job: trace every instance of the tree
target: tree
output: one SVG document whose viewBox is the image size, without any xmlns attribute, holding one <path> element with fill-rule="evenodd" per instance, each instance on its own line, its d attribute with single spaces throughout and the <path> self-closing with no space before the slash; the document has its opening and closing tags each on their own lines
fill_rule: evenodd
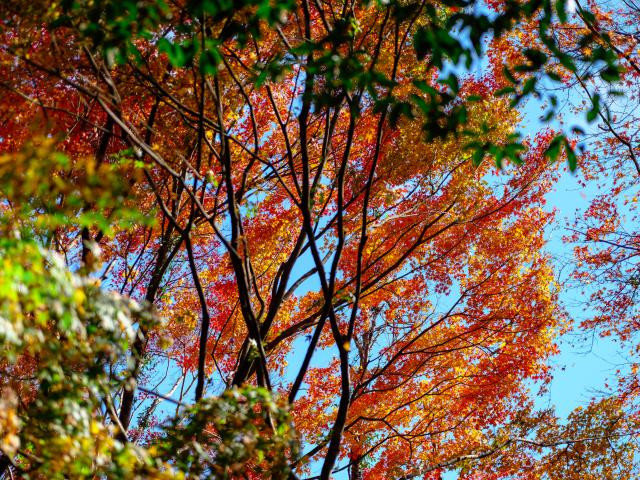
<svg viewBox="0 0 640 480">
<path fill-rule="evenodd" d="M 5 467 L 26 476 L 73 477 L 283 477 L 348 470 L 352 478 L 436 478 L 444 468 L 524 443 L 499 438 L 499 429 L 515 429 L 529 400 L 528 382 L 549 380 L 547 358 L 555 352 L 554 338 L 564 329 L 551 262 L 544 252 L 544 228 L 554 217 L 542 207 L 557 174 L 547 163 L 564 149 L 573 167 L 576 159 L 568 139 L 549 130 L 522 141 L 516 134 L 518 100 L 536 92 L 537 76 L 555 75 L 541 50 L 525 50 L 523 61 L 504 73 L 493 55 L 490 69 L 478 76 L 458 73 L 482 59 L 481 43 L 490 32 L 498 38 L 526 22 L 534 22 L 544 49 L 568 63 L 548 31 L 553 20 L 549 2 L 505 3 L 492 15 L 475 12 L 473 3 L 384 2 L 371 4 L 287 2 L 65 2 L 51 6 L 38 2 L 9 2 L 2 7 L 2 84 L 3 220 L 38 252 L 55 250 L 80 280 L 101 279 L 90 295 L 100 298 L 112 290 L 154 310 L 165 324 L 126 317 L 134 330 L 106 358 L 82 342 L 102 344 L 111 333 L 90 329 L 100 306 L 65 296 L 61 312 L 39 319 L 40 345 L 55 344 L 72 356 L 76 341 L 82 358 L 50 355 L 84 417 L 83 432 L 68 435 L 83 448 L 65 456 L 41 440 L 64 425 L 68 414 L 63 408 L 51 416 L 55 429 L 31 411 L 51 406 L 43 386 L 47 358 L 12 347 L 2 365 L 11 392 L 29 392 L 2 417 Z M 9 277 L 7 302 L 23 295 L 22 278 Z M 73 275 L 51 260 L 40 260 L 43 283 L 55 263 L 70 279 Z M 585 53 L 564 67 L 569 71 L 595 60 Z M 81 441 L 94 429 L 106 439 L 98 446 Z M 82 324 L 69 341 L 68 311 Z M 605 57 L 610 78 L 616 70 L 616 57 Z M 26 289 L 41 301 L 40 282 Z M 34 303 L 24 316 L 30 320 L 42 307 Z M 107 318 L 120 318 L 117 308 Z"/>
<path fill-rule="evenodd" d="M 591 154 L 585 155 L 584 168 L 585 182 L 596 184 L 600 192 L 572 226 L 567 240 L 573 243 L 575 263 L 573 274 L 576 283 L 590 295 L 584 309 L 588 312 L 581 326 L 585 330 L 609 337 L 619 345 L 621 353 L 628 361 L 616 371 L 617 383 L 611 394 L 625 400 L 626 414 L 637 418 L 638 353 L 640 346 L 638 342 L 638 311 L 637 298 L 638 250 L 637 195 L 639 167 L 638 160 L 639 150 L 637 141 L 640 124 L 637 89 L 640 76 L 640 60 L 638 53 L 637 21 L 640 17 L 640 7 L 632 2 L 615 4 L 606 9 L 593 6 L 591 14 L 585 13 L 581 6 L 578 11 L 579 19 L 584 28 L 597 32 L 603 43 L 609 45 L 621 60 L 623 87 L 626 95 L 616 92 L 609 94 L 597 82 L 576 77 L 576 81 L 582 92 L 586 92 L 591 84 L 600 89 L 595 94 L 585 93 L 587 99 L 596 98 L 601 108 L 592 110 L 591 117 L 596 126 L 585 138 Z"/>
<path fill-rule="evenodd" d="M 578 408 L 570 416 L 580 418 L 588 414 L 589 424 L 578 421 L 583 435 L 597 423 L 621 429 L 615 437 L 627 439 L 622 446 L 614 448 L 612 456 L 615 466 L 600 461 L 597 467 L 583 457 L 579 471 L 580 478 L 587 478 L 584 465 L 599 478 L 618 478 L 624 475 L 637 476 L 637 462 L 623 452 L 635 450 L 632 439 L 637 436 L 636 420 L 638 416 L 637 393 L 638 344 L 637 329 L 637 298 L 635 280 L 637 269 L 637 211 L 636 198 L 638 167 L 637 137 L 638 133 L 637 96 L 639 74 L 637 24 L 640 11 L 637 4 L 625 2 L 606 4 L 591 1 L 586 5 L 577 2 L 569 24 L 557 27 L 554 32 L 565 54 L 571 59 L 585 54 L 601 58 L 606 54 L 618 56 L 620 81 L 613 89 L 596 74 L 603 69 L 603 64 L 586 65 L 561 77 L 564 87 L 569 89 L 567 117 L 587 109 L 588 127 L 574 129 L 582 152 L 580 166 L 580 185 L 597 193 L 587 208 L 577 214 L 565 240 L 573 246 L 572 283 L 585 296 L 583 318 L 575 330 L 590 339 L 594 334 L 608 337 L 618 344 L 620 354 L 626 361 L 620 361 L 612 383 L 594 397 L 585 409 Z M 516 51 L 521 39 L 507 40 L 512 51 Z M 588 34 L 597 42 L 591 45 L 578 40 Z M 534 38 L 529 28 L 526 39 Z M 617 413 L 611 418 L 612 405 Z"/>
</svg>

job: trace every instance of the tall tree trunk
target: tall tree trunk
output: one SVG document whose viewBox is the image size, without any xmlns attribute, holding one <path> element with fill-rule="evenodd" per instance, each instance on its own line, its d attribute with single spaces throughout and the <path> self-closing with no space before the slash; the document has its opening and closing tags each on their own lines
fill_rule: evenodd
<svg viewBox="0 0 640 480">
<path fill-rule="evenodd" d="M 353 460 L 349 470 L 349 476 L 350 480 L 362 480 L 363 476 L 361 468 L 361 459 L 358 457 L 354 455 L 355 459 Z"/>
</svg>

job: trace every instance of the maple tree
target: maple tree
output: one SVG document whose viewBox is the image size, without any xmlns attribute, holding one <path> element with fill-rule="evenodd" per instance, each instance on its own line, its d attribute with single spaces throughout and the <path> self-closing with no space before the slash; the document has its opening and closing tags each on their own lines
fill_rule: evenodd
<svg viewBox="0 0 640 480">
<path fill-rule="evenodd" d="M 495 16 L 473 10 L 474 2 L 325 3 L 321 2 L 13 2 L 2 5 L 0 168 L 5 269 L 1 278 L 3 357 L 2 470 L 32 478 L 281 478 L 349 472 L 350 478 L 437 478 L 450 466 L 474 478 L 507 476 L 535 460 L 542 475 L 570 471 L 586 449 L 597 450 L 589 458 L 596 463 L 613 439 L 629 452 L 618 421 L 610 428 L 591 427 L 593 415 L 620 416 L 616 401 L 575 416 L 580 433 L 531 408 L 530 382 L 549 382 L 548 358 L 557 351 L 555 339 L 566 327 L 550 258 L 544 253 L 544 229 L 555 217 L 543 204 L 559 173 L 555 160 L 563 148 L 573 169 L 576 160 L 569 138 L 547 129 L 530 139 L 518 138 L 516 104 L 538 90 L 539 78 L 557 79 L 558 60 L 566 75 L 597 60 L 606 65 L 597 79 L 607 82 L 619 75 L 618 54 L 578 52 L 569 60 L 547 31 L 555 23 L 549 1 L 494 4 Z M 487 70 L 477 75 L 456 73 L 455 68 L 483 60 L 481 45 L 490 32 L 494 37 Z M 509 33 L 537 35 L 542 47 L 518 53 Z M 577 448 L 575 457 L 558 455 L 558 446 Z M 620 466 L 599 461 L 607 476 Z M 474 462 L 500 454 L 501 464 Z M 499 52 L 512 55 L 505 70 Z M 597 39 L 585 31 L 585 48 Z"/>
<path fill-rule="evenodd" d="M 591 120 L 597 121 L 598 128 L 588 133 L 584 141 L 589 147 L 589 154 L 585 155 L 584 184 L 588 182 L 597 185 L 598 193 L 571 226 L 571 233 L 566 237 L 574 246 L 575 265 L 573 275 L 576 282 L 588 296 L 585 306 L 586 315 L 581 324 L 582 329 L 611 338 L 617 345 L 626 362 L 616 372 L 617 385 L 613 385 L 609 394 L 623 400 L 626 414 L 637 418 L 638 408 L 636 399 L 639 343 L 637 333 L 638 318 L 637 303 L 637 261 L 638 229 L 637 221 L 638 157 L 639 152 L 637 139 L 640 125 L 638 114 L 638 83 L 640 79 L 640 59 L 636 26 L 640 13 L 639 5 L 632 3 L 620 3 L 603 8 L 593 4 L 590 14 L 584 14 L 581 6 L 578 12 L 582 27 L 597 32 L 601 43 L 608 45 L 621 59 L 623 90 L 629 93 L 615 92 L 607 95 L 604 89 L 594 94 L 588 91 L 591 85 L 598 86 L 597 82 L 576 75 L 576 81 L 585 102 L 594 97 L 602 108 L 591 111 Z"/>
<path fill-rule="evenodd" d="M 617 436 L 630 438 L 620 451 L 634 452 L 637 429 L 635 423 L 638 417 L 637 388 L 638 352 L 636 279 L 637 226 L 638 124 L 638 80 L 639 76 L 637 24 L 640 12 L 637 4 L 626 2 L 601 3 L 597 2 L 576 3 L 570 24 L 555 27 L 554 32 L 563 51 L 571 59 L 582 54 L 598 56 L 615 55 L 619 58 L 620 83 L 614 89 L 593 74 L 603 66 L 596 64 L 564 74 L 558 78 L 570 92 L 566 100 L 569 117 L 587 109 L 587 124 L 574 129 L 582 151 L 579 185 L 594 195 L 585 210 L 576 210 L 576 217 L 571 223 L 565 241 L 573 245 L 572 284 L 584 297 L 582 319 L 575 329 L 590 344 L 595 334 L 612 339 L 622 360 L 607 359 L 618 366 L 613 376 L 614 384 L 605 383 L 605 390 L 592 399 L 586 409 L 578 408 L 570 415 L 580 417 L 590 411 L 591 421 L 621 429 Z M 615 457 L 616 467 L 600 462 L 572 473 L 580 478 L 631 478 L 637 475 L 636 460 L 623 454 Z M 516 59 L 522 40 L 535 42 L 534 28 L 530 26 L 511 38 L 504 40 L 503 45 Z M 592 44 L 578 41 L 581 35 L 589 35 L 596 41 Z M 588 465 L 589 460 L 581 452 L 583 465 Z M 612 405 L 617 411 L 611 421 Z M 621 466 L 619 471 L 610 470 Z"/>
</svg>

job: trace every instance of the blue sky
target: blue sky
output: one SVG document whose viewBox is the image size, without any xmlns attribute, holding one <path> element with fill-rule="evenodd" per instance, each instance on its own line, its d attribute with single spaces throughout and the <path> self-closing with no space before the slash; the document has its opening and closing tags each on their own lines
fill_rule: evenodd
<svg viewBox="0 0 640 480">
<path fill-rule="evenodd" d="M 577 329 L 562 337 L 559 342 L 561 354 L 551 360 L 554 367 L 554 378 L 550 386 L 548 394 L 539 399 L 540 406 L 553 405 L 560 416 L 564 417 L 576 407 L 585 404 L 596 394 L 604 390 L 606 381 L 611 379 L 623 360 L 615 343 L 610 339 L 601 338 L 591 332 L 582 332 Z M 568 234 L 567 226 L 582 212 L 588 207 L 592 199 L 599 193 L 598 188 L 594 183 L 588 183 L 586 189 L 577 182 L 581 178 L 580 164 L 573 174 L 566 168 L 548 199 L 547 209 L 556 209 L 556 222 L 547 233 L 547 250 L 554 257 L 560 282 L 567 281 L 566 286 L 561 290 L 560 299 L 570 318 L 577 324 L 589 315 L 584 305 L 588 291 L 583 291 L 583 287 L 570 280 L 572 246 L 563 241 L 563 237 Z M 539 103 L 532 99 L 522 109 L 523 120 L 522 125 L 523 133 L 533 135 L 546 126 L 560 128 L 559 122 L 555 121 L 550 125 L 541 123 L 539 117 L 542 110 Z M 578 125 L 588 131 L 596 127 L 585 124 L 584 114 L 574 114 L 567 107 L 562 113 L 564 127 Z M 565 91 L 568 101 L 574 94 L 570 91 Z"/>
<path fill-rule="evenodd" d="M 553 379 L 548 396 L 548 401 L 555 406 L 560 416 L 566 416 L 573 408 L 588 401 L 596 391 L 603 389 L 607 379 L 611 377 L 622 360 L 614 342 L 609 339 L 603 339 L 588 332 L 575 331 L 566 335 L 560 341 L 561 354 L 552 360 L 552 364 L 556 366 Z M 554 192 L 549 198 L 549 208 L 557 208 L 557 220 L 554 230 L 548 233 L 549 239 L 548 250 L 555 257 L 561 280 L 566 280 L 570 270 L 570 265 L 562 269 L 564 263 L 570 260 L 571 246 L 562 241 L 562 236 L 567 234 L 565 224 L 575 218 L 576 212 L 588 207 L 589 200 L 597 193 L 595 187 L 584 189 L 578 185 L 576 178 L 581 173 L 571 174 L 567 171 L 560 180 Z M 586 299 L 579 285 L 561 290 L 560 298 L 570 317 L 577 323 L 588 315 L 582 304 Z"/>
</svg>

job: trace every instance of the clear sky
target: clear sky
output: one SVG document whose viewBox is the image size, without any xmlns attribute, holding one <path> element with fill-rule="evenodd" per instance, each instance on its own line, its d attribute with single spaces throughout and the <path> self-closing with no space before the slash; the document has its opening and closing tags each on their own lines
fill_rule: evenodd
<svg viewBox="0 0 640 480">
<path fill-rule="evenodd" d="M 575 407 L 586 402 L 598 391 L 604 389 L 607 378 L 611 378 L 623 360 L 613 340 L 600 338 L 590 332 L 575 331 L 563 337 L 560 342 L 561 354 L 553 359 L 552 363 L 556 366 L 554 373 L 554 379 L 550 387 L 548 399 L 561 416 L 565 416 Z M 560 180 L 555 191 L 549 198 L 549 208 L 557 208 L 557 221 L 554 229 L 549 234 L 548 250 L 555 257 L 561 281 L 567 279 L 571 266 L 565 264 L 570 261 L 571 246 L 562 241 L 562 237 L 567 234 L 566 224 L 575 218 L 576 212 L 582 210 L 588 205 L 589 201 L 597 192 L 594 187 L 584 189 L 578 185 L 575 176 L 566 172 Z M 586 299 L 580 285 L 568 285 L 561 290 L 560 298 L 569 315 L 577 324 L 589 315 L 582 304 Z"/>
<path fill-rule="evenodd" d="M 585 304 L 589 291 L 569 278 L 571 270 L 572 246 L 562 240 L 569 232 L 567 228 L 579 214 L 587 208 L 592 200 L 599 192 L 597 186 L 588 182 L 586 189 L 577 182 L 581 178 L 580 164 L 577 171 L 571 174 L 566 167 L 553 191 L 548 197 L 547 209 L 556 209 L 556 222 L 547 233 L 548 244 L 547 249 L 555 260 L 559 282 L 564 283 L 560 293 L 560 300 L 571 319 L 575 322 L 576 330 L 559 339 L 561 353 L 551 360 L 554 367 L 554 379 L 550 386 L 548 394 L 540 398 L 540 406 L 553 405 L 560 416 L 564 417 L 577 406 L 587 403 L 594 395 L 605 390 L 607 379 L 611 379 L 623 360 L 617 347 L 611 339 L 604 339 L 590 332 L 581 331 L 577 328 L 580 321 L 589 316 L 589 311 L 585 310 Z M 539 121 L 541 106 L 532 99 L 522 110 L 523 117 L 522 126 L 524 133 L 532 135 L 546 126 Z M 562 113 L 565 128 L 569 125 L 579 125 L 587 131 L 596 127 L 585 123 L 584 114 L 576 115 L 566 107 Z M 570 101 L 572 93 L 568 90 L 563 92 Z M 549 125 L 553 128 L 559 128 L 558 121 Z"/>
</svg>

